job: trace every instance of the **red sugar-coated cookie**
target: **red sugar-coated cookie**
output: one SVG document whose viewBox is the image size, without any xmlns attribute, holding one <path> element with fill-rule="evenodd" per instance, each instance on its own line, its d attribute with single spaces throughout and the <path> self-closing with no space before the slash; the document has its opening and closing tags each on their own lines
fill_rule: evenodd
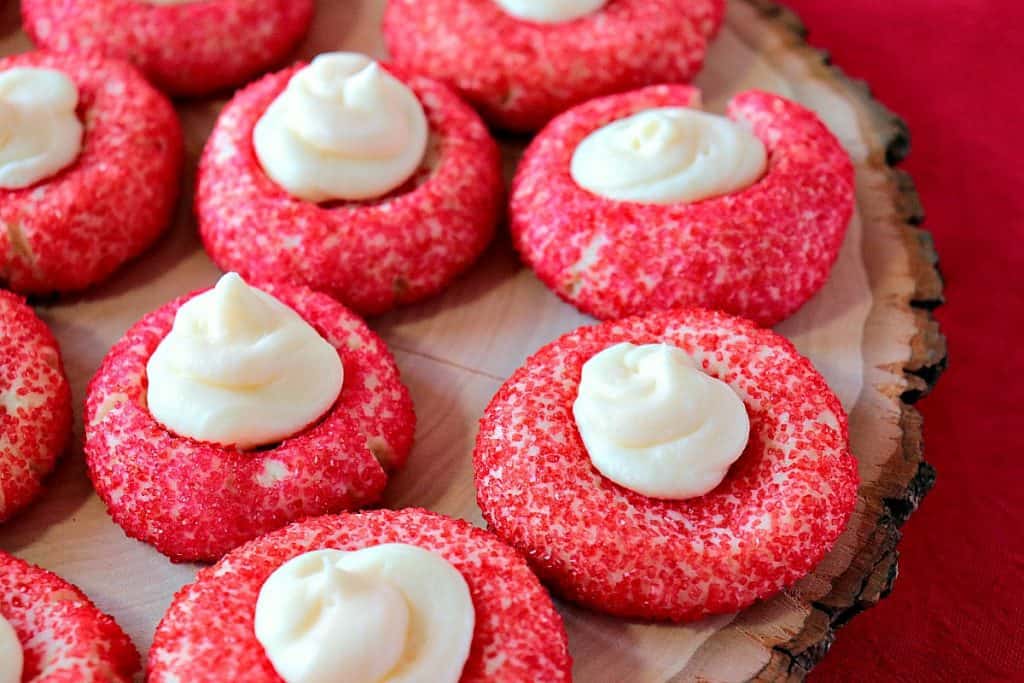
<svg viewBox="0 0 1024 683">
<path fill-rule="evenodd" d="M 403 509 L 328 516 L 297 523 L 253 541 L 233 551 L 215 566 L 201 570 L 195 583 L 180 589 L 158 628 L 149 655 L 147 680 L 151 683 L 245 681 L 249 683 L 281 683 L 253 632 L 254 608 L 263 582 L 283 563 L 300 554 L 319 549 L 355 550 L 382 543 L 407 543 L 438 553 L 461 573 L 469 587 L 475 611 L 475 626 L 470 652 L 460 680 L 464 683 L 570 682 L 571 664 L 564 627 L 548 596 L 521 556 L 490 534 L 463 521 L 418 509 Z"/>
<path fill-rule="evenodd" d="M 813 112 L 780 96 L 751 90 L 733 97 L 727 116 L 747 123 L 768 149 L 768 168 L 760 180 L 736 193 L 691 203 L 653 205 L 607 199 L 579 187 L 570 174 L 570 163 L 577 145 L 591 132 L 613 121 L 652 107 L 693 105 L 700 92 L 687 86 L 661 85 L 590 101 L 559 116 L 535 138 L 525 153 L 514 178 L 510 206 L 510 228 L 519 253 L 549 288 L 584 312 L 605 320 L 680 306 L 703 306 L 746 317 L 769 326 L 791 315 L 825 283 L 844 238 L 854 207 L 854 171 L 846 151 Z"/>
<path fill-rule="evenodd" d="M 24 660 L 23 681 L 37 683 L 129 683 L 140 667 L 140 657 L 130 640 L 111 617 L 103 613 L 76 587 L 55 574 L 0 551 L 0 613 L 13 627 L 23 648 Z"/>
<path fill-rule="evenodd" d="M 424 162 L 412 178 L 387 196 L 374 200 L 317 204 L 292 197 L 265 174 L 250 142 L 254 125 L 302 64 L 266 77 L 239 92 L 223 110 L 200 161 L 196 205 L 204 247 L 222 269 L 233 270 L 253 279 L 294 282 L 330 294 L 361 314 L 374 314 L 433 295 L 474 262 L 492 237 L 502 208 L 503 189 L 498 148 L 477 115 L 446 87 L 430 79 L 389 70 L 413 90 L 423 105 L 431 133 Z"/>
<path fill-rule="evenodd" d="M 283 61 L 306 33 L 314 13 L 314 0 L 205 0 L 180 4 L 159 5 L 142 0 L 21 0 L 24 28 L 36 44 L 49 49 L 94 51 L 135 63 L 158 88 L 174 95 L 202 95 L 243 83 L 263 71 Z"/>
<path fill-rule="evenodd" d="M 182 131 L 170 102 L 156 90 L 129 64 L 92 55 L 33 52 L 0 59 L 0 71 L 15 67 L 51 68 L 64 72 L 79 89 L 78 115 L 85 127 L 79 158 L 56 174 L 24 189 L 0 191 L 0 283 L 25 294 L 80 290 L 105 278 L 121 264 L 144 250 L 169 223 L 178 191 L 183 152 Z"/>
<path fill-rule="evenodd" d="M 724 14 L 723 0 L 610 0 L 602 9 L 576 20 L 552 25 L 523 20 L 504 11 L 494 0 L 388 0 L 383 31 L 395 64 L 452 84 L 491 124 L 504 129 L 527 132 L 537 130 L 552 117 L 578 103 L 599 96 L 661 82 L 689 82 L 700 71 L 708 44 L 720 27 Z"/>
<path fill-rule="evenodd" d="M 257 284 L 295 310 L 338 350 L 344 369 L 344 384 L 337 402 L 318 422 L 271 448 L 245 452 L 176 435 L 157 422 L 147 409 L 146 363 L 171 328 L 178 308 L 198 292 L 176 299 L 143 318 L 111 349 L 89 386 L 85 412 L 86 460 L 93 484 L 115 522 L 130 536 L 151 544 L 174 561 L 213 561 L 243 542 L 303 517 L 357 508 L 374 503 L 382 493 L 390 473 L 404 465 L 412 443 L 416 419 L 410 397 L 387 346 L 360 319 L 331 298 L 299 286 Z"/>
<path fill-rule="evenodd" d="M 64 451 L 70 435 L 72 418 L 70 389 L 65 376 L 57 342 L 43 321 L 17 295 L 0 290 L 0 522 L 7 520 L 30 502 L 40 493 L 42 480 L 53 468 L 57 457 Z"/>
<path fill-rule="evenodd" d="M 481 421 L 474 457 L 475 477 L 479 505 L 492 531 L 528 556 L 537 573 L 567 599 L 613 615 L 679 621 L 738 610 L 789 585 L 807 573 L 833 546 L 855 506 L 858 481 L 857 462 L 850 452 L 846 417 L 838 400 L 812 366 L 786 339 L 741 319 L 699 309 L 681 309 L 580 328 L 542 348 L 511 376 L 492 400 Z M 670 343 L 690 353 L 707 373 L 729 384 L 743 398 L 750 420 L 750 441 L 719 487 L 701 497 L 678 501 L 652 499 L 611 482 L 593 468 L 572 414 L 583 364 L 602 349 L 626 340 L 635 344 Z"/>
</svg>

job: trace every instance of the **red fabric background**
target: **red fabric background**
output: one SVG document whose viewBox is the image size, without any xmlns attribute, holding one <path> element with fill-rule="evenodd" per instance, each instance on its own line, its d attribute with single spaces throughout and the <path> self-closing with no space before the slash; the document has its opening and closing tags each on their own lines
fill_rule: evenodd
<svg viewBox="0 0 1024 683">
<path fill-rule="evenodd" d="M 1020 336 L 1024 326 L 1024 172 L 1024 2 L 972 0 L 788 0 L 810 29 L 811 42 L 830 51 L 835 62 L 853 76 L 867 80 L 878 97 L 909 122 L 914 148 L 904 166 L 915 178 L 940 255 L 948 303 L 937 312 L 950 345 L 950 367 L 932 395 L 918 404 L 925 416 L 926 456 L 938 470 L 937 485 L 904 529 L 900 575 L 892 595 L 842 629 L 831 653 L 813 674 L 812 681 L 951 681 L 1024 680 L 1024 409 L 1024 353 Z"/>
</svg>

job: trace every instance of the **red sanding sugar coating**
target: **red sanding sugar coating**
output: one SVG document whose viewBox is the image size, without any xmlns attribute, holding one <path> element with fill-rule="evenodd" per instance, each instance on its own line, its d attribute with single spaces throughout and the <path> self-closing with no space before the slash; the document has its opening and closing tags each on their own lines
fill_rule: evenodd
<svg viewBox="0 0 1024 683">
<path fill-rule="evenodd" d="M 700 93 L 691 87 L 662 85 L 594 100 L 561 115 L 540 133 L 527 149 L 514 177 L 509 220 L 517 250 L 547 286 L 585 312 L 605 320 L 680 306 L 703 306 L 746 317 L 769 326 L 791 315 L 824 285 L 844 238 L 854 207 L 854 174 L 851 162 L 843 147 L 811 110 L 773 94 L 752 90 L 736 95 L 729 104 L 728 116 L 749 126 L 767 148 L 767 170 L 759 181 L 735 193 L 697 202 L 659 205 L 612 200 L 580 188 L 570 174 L 571 159 L 578 144 L 591 132 L 613 121 L 652 107 L 696 105 Z"/>
<path fill-rule="evenodd" d="M 179 590 L 158 628 L 148 662 L 149 683 L 245 681 L 249 683 L 281 683 L 253 632 L 255 603 L 263 583 L 283 563 L 306 552 L 322 549 L 355 550 L 383 543 L 406 543 L 432 551 L 451 563 L 462 575 L 468 585 L 475 612 L 475 626 L 470 651 L 460 683 L 558 683 L 571 681 L 571 664 L 564 627 L 547 594 L 521 556 L 487 532 L 464 522 L 421 509 L 404 509 L 326 516 L 297 523 L 251 542 L 230 553 L 215 566 L 200 570 L 196 582 Z"/>
<path fill-rule="evenodd" d="M 273 447 L 248 452 L 178 436 L 157 422 L 147 409 L 146 363 L 171 328 L 178 308 L 198 292 L 178 299 L 141 319 L 111 350 L 87 389 L 85 456 L 92 482 L 115 522 L 130 536 L 151 544 L 174 561 L 214 561 L 239 544 L 300 518 L 361 507 L 377 501 L 391 473 L 404 464 L 412 444 L 415 422 L 411 399 L 386 345 L 356 316 L 329 297 L 302 287 L 257 285 L 291 307 L 339 351 L 344 370 L 344 384 L 337 402 L 319 421 Z"/>
<path fill-rule="evenodd" d="M 77 159 L 56 174 L 22 190 L 0 190 L 0 282 L 22 293 L 47 293 L 82 289 L 105 278 L 124 262 L 142 252 L 168 225 L 178 191 L 183 152 L 182 131 L 170 102 L 128 64 L 95 56 L 36 52 L 0 59 L 0 71 L 19 66 L 58 69 L 73 81 L 79 92 L 78 116 L 84 126 L 82 149 Z"/>
<path fill-rule="evenodd" d="M 524 132 L 537 130 L 555 115 L 591 98 L 656 83 L 691 81 L 701 69 L 708 44 L 720 27 L 724 14 L 723 0 L 610 0 L 598 11 L 573 21 L 545 24 L 520 19 L 504 11 L 495 0 L 388 0 L 383 31 L 395 64 L 452 84 L 496 127 Z"/>
<path fill-rule="evenodd" d="M 65 450 L 71 430 L 71 398 L 57 343 L 48 328 L 18 296 L 0 290 L 0 523 L 8 519 L 39 495 L 43 478 L 53 469 L 56 459 Z"/>
<path fill-rule="evenodd" d="M 211 0 L 161 5 L 145 0 L 21 0 L 22 15 L 25 29 L 36 44 L 47 49 L 93 51 L 130 61 L 140 68 L 157 87 L 173 95 L 201 95 L 240 84 L 283 61 L 306 33 L 314 13 L 314 0 Z"/>
<path fill-rule="evenodd" d="M 328 293 L 362 314 L 374 314 L 433 295 L 474 262 L 491 238 L 502 209 L 503 191 L 498 148 L 477 115 L 444 85 L 430 79 L 389 70 L 410 87 L 422 103 L 431 130 L 424 164 L 404 185 L 382 198 L 366 201 L 317 204 L 294 198 L 265 174 L 250 142 L 254 125 L 303 64 L 266 77 L 238 93 L 224 109 L 207 144 L 200 163 L 196 202 L 201 234 L 206 250 L 221 268 L 260 280 L 294 282 Z"/>
<path fill-rule="evenodd" d="M 128 637 L 110 616 L 103 613 L 76 587 L 55 574 L 0 551 L 0 613 L 12 626 L 22 647 L 24 658 L 23 681 L 35 683 L 129 683 L 140 667 L 140 656 Z"/>
<path fill-rule="evenodd" d="M 824 380 L 787 340 L 747 321 L 699 309 L 682 309 L 581 328 L 542 348 L 502 386 L 482 417 L 474 457 L 478 504 L 493 531 L 527 556 L 540 576 L 567 598 L 597 610 L 620 616 L 682 621 L 735 611 L 775 593 L 805 575 L 833 546 L 855 506 L 858 480 L 857 463 L 849 449 L 846 415 Z M 626 341 L 636 344 L 670 343 L 689 353 L 706 373 L 729 384 L 744 401 L 750 420 L 750 443 L 719 486 L 705 496 L 679 501 L 653 499 L 622 487 L 603 477 L 591 464 L 572 414 L 583 363 L 605 348 Z"/>
</svg>

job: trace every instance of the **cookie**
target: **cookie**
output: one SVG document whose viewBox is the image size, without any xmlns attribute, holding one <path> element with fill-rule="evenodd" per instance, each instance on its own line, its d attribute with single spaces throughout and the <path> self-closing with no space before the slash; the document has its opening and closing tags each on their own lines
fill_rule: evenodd
<svg viewBox="0 0 1024 683">
<path fill-rule="evenodd" d="M 536 131 L 555 115 L 591 98 L 657 83 L 690 81 L 700 71 L 708 45 L 719 29 L 725 12 L 722 0 L 612 0 L 585 16 L 555 23 L 541 23 L 517 17 L 505 10 L 497 0 L 388 0 L 383 31 L 395 64 L 453 85 L 494 126 L 513 131 Z"/>
<path fill-rule="evenodd" d="M 851 514 L 857 498 L 857 463 L 850 451 L 846 416 L 837 398 L 809 362 L 784 338 L 741 319 L 699 309 L 678 309 L 580 328 L 543 347 L 509 378 L 489 404 L 480 423 L 474 456 L 477 501 L 491 530 L 527 556 L 538 575 L 563 597 L 598 611 L 624 617 L 682 621 L 739 610 L 790 585 L 810 571 L 834 545 Z M 612 482 L 594 469 L 572 413 L 583 364 L 599 352 L 619 342 L 672 344 L 689 354 L 703 372 L 726 383 L 742 400 L 749 418 L 749 441 L 720 484 L 704 495 L 681 500 L 648 497 Z"/>
<path fill-rule="evenodd" d="M 70 390 L 64 371 L 57 342 L 47 327 L 19 297 L 9 292 L 0 290 L 0 413 L 0 522 L 7 520 L 23 508 L 40 494 L 43 479 L 53 468 L 56 460 L 65 450 L 70 436 L 72 415 Z"/>
<path fill-rule="evenodd" d="M 57 70 L 67 76 L 78 89 L 78 118 L 84 125 L 80 152 L 73 162 L 55 174 L 21 189 L 0 189 L 0 283 L 20 293 L 39 294 L 83 289 L 106 278 L 120 265 L 142 252 L 169 225 L 178 192 L 183 153 L 182 131 L 171 103 L 127 63 L 76 53 L 33 52 L 0 59 L 0 73 L 22 66 Z"/>
<path fill-rule="evenodd" d="M 130 536 L 151 544 L 174 561 L 213 561 L 241 543 L 300 518 L 361 507 L 378 500 L 391 473 L 403 466 L 412 444 L 415 422 L 411 400 L 387 347 L 359 318 L 329 297 L 299 286 L 259 285 L 297 313 L 337 350 L 344 368 L 344 384 L 336 401 L 318 421 L 276 444 L 249 451 L 179 436 L 157 421 L 147 406 L 147 365 L 161 341 L 167 337 L 180 307 L 199 293 L 178 298 L 144 317 L 110 350 L 88 388 L 85 415 L 85 452 L 90 478 L 114 521 Z"/>
<path fill-rule="evenodd" d="M 548 596 L 521 557 L 490 534 L 467 523 L 420 509 L 404 509 L 326 516 L 300 522 L 250 542 L 227 555 L 221 562 L 200 572 L 195 582 L 178 592 L 158 628 L 148 662 L 150 682 L 247 680 L 252 683 L 280 681 L 254 633 L 254 609 L 263 583 L 284 562 L 303 553 L 319 549 L 355 550 L 382 543 L 405 543 L 437 553 L 457 569 L 468 585 L 476 617 L 469 655 L 462 672 L 461 683 L 539 681 L 571 681 L 571 664 L 564 627 Z"/>
<path fill-rule="evenodd" d="M 303 284 L 329 294 L 362 315 L 375 314 L 434 295 L 475 261 L 492 237 L 502 208 L 503 190 L 497 146 L 476 114 L 445 86 L 428 78 L 390 71 L 413 90 L 423 106 L 431 133 L 423 163 L 407 182 L 385 196 L 375 199 L 316 203 L 295 198 L 266 175 L 252 146 L 253 130 L 258 120 L 303 65 L 270 75 L 240 91 L 223 111 L 201 157 L 196 202 L 201 236 L 207 252 L 222 269 L 237 271 L 247 278 Z"/>
<path fill-rule="evenodd" d="M 24 29 L 39 47 L 54 50 L 78 50 L 96 52 L 132 62 L 160 89 L 174 95 L 203 95 L 240 84 L 283 61 L 306 33 L 313 17 L 315 3 L 311 0 L 205 0 L 201 2 L 161 3 L 139 0 L 24 0 L 21 4 Z"/>
<path fill-rule="evenodd" d="M 510 203 L 510 227 L 518 252 L 548 287 L 586 313 L 605 320 L 680 306 L 715 308 L 770 326 L 789 316 L 823 286 L 839 251 L 854 208 L 854 174 L 849 156 L 814 112 L 770 92 L 750 91 L 736 95 L 729 104 L 728 116 L 750 129 L 767 150 L 767 168 L 758 181 L 737 192 L 694 202 L 654 204 L 612 200 L 579 187 L 570 170 L 574 150 L 589 134 L 611 122 L 654 107 L 690 107 L 700 100 L 698 91 L 687 86 L 656 86 L 590 101 L 559 116 L 529 145 L 515 174 Z"/>
<path fill-rule="evenodd" d="M 128 637 L 111 617 L 101 612 L 78 588 L 52 573 L 0 551 L 0 616 L 10 624 L 23 651 L 23 681 L 72 681 L 84 683 L 129 683 L 140 667 L 140 656 Z"/>
</svg>

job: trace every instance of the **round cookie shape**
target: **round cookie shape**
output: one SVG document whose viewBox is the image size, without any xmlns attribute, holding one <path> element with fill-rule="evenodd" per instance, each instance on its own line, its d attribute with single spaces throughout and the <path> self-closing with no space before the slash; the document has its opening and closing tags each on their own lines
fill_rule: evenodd
<svg viewBox="0 0 1024 683">
<path fill-rule="evenodd" d="M 17 295 L 0 290 L 0 419 L 0 522 L 9 519 L 40 494 L 43 479 L 53 468 L 57 458 L 64 452 L 70 436 L 72 415 L 70 388 L 65 375 L 57 342 L 45 324 Z"/>
<path fill-rule="evenodd" d="M 253 632 L 255 603 L 263 583 L 281 564 L 303 553 L 320 549 L 356 550 L 380 543 L 406 543 L 438 554 L 460 572 L 468 585 L 475 612 L 475 625 L 469 654 L 460 681 L 464 683 L 516 683 L 520 681 L 570 682 L 571 664 L 564 627 L 547 594 L 521 556 L 487 532 L 464 522 L 421 509 L 402 509 L 326 516 L 299 522 L 255 540 L 229 553 L 219 564 L 200 571 L 195 582 L 179 591 L 158 627 L 148 661 L 148 682 L 157 683 L 186 680 L 196 683 L 243 679 L 252 683 L 277 683 L 281 682 Z"/>
<path fill-rule="evenodd" d="M 592 13 L 567 22 L 541 23 L 520 18 L 505 11 L 495 0 L 388 0 L 384 21 L 385 39 L 396 64 L 451 84 L 495 127 L 520 132 L 536 131 L 555 115 L 591 98 L 657 83 L 690 81 L 700 71 L 709 42 L 714 38 L 723 20 L 725 3 L 720 0 L 611 0 Z"/>
<path fill-rule="evenodd" d="M 474 262 L 492 238 L 502 208 L 503 190 L 498 148 L 477 115 L 444 85 L 423 76 L 407 75 L 388 66 L 387 70 L 412 89 L 422 104 L 431 130 L 426 155 L 418 170 L 401 186 L 384 196 L 374 199 L 317 204 L 292 197 L 265 173 L 253 151 L 252 130 L 267 108 L 304 64 L 268 76 L 240 91 L 223 110 L 201 157 L 196 199 L 201 238 L 208 253 L 222 269 L 235 271 L 250 279 L 299 283 L 329 294 L 362 315 L 375 314 L 434 295 Z"/>
<path fill-rule="evenodd" d="M 787 340 L 748 321 L 701 309 L 678 309 L 581 328 L 542 348 L 508 379 L 484 411 L 474 454 L 477 501 L 491 530 L 527 556 L 539 576 L 566 598 L 602 612 L 627 617 L 682 621 L 739 610 L 790 585 L 810 571 L 833 546 L 855 507 L 858 481 L 857 463 L 850 451 L 846 417 L 840 403 L 814 368 Z M 745 403 L 750 422 L 749 444 L 718 487 L 703 496 L 682 500 L 653 499 L 615 484 L 594 469 L 571 413 L 584 363 L 599 352 L 619 342 L 673 344 L 688 353 L 705 373 L 730 385 Z"/>
<path fill-rule="evenodd" d="M 411 399 L 386 346 L 359 318 L 332 299 L 303 287 L 252 283 L 293 309 L 338 351 L 344 368 L 344 386 L 335 404 L 317 422 L 276 445 L 249 452 L 178 436 L 157 422 L 147 408 L 147 362 L 168 332 L 181 305 L 201 292 L 178 298 L 144 317 L 111 349 L 88 388 L 85 413 L 85 452 L 90 478 L 112 517 L 128 535 L 151 544 L 174 561 L 214 561 L 239 544 L 304 517 L 357 508 L 374 503 L 382 493 L 390 474 L 404 464 L 412 444 L 415 422 Z"/>
<path fill-rule="evenodd" d="M 72 80 L 79 92 L 78 116 L 85 126 L 81 150 L 76 160 L 54 175 L 22 189 L 0 191 L 0 283 L 26 295 L 81 290 L 109 276 L 118 266 L 142 252 L 169 224 L 178 192 L 183 153 L 182 131 L 170 101 L 151 87 L 137 70 L 125 62 L 76 53 L 33 52 L 0 59 L 0 71 L 16 67 L 34 67 L 60 70 Z"/>
<path fill-rule="evenodd" d="M 753 90 L 736 95 L 729 104 L 728 117 L 750 128 L 767 148 L 767 170 L 759 180 L 737 192 L 689 203 L 651 204 L 606 199 L 581 188 L 570 175 L 573 151 L 586 136 L 609 123 L 654 107 L 699 105 L 699 91 L 684 85 L 661 85 L 593 100 L 560 115 L 532 141 L 515 173 L 510 204 L 510 228 L 520 256 L 549 288 L 584 312 L 605 320 L 681 306 L 701 306 L 749 318 L 762 325 L 773 325 L 792 314 L 823 286 L 838 255 L 855 206 L 853 164 L 839 142 L 812 111 L 774 94 Z"/>
<path fill-rule="evenodd" d="M 173 95 L 203 95 L 241 84 L 284 60 L 308 30 L 314 11 L 314 0 L 196 0 L 192 2 L 164 3 L 142 0 L 24 0 L 21 4 L 24 28 L 38 46 L 53 50 L 78 50 L 98 53 L 132 62 L 159 88 Z"/>
<path fill-rule="evenodd" d="M 72 681 L 84 683 L 129 683 L 140 667 L 140 656 L 128 637 L 111 617 L 101 612 L 81 590 L 53 573 L 0 551 L 0 613 L 13 627 L 24 652 L 23 681 Z"/>
</svg>

